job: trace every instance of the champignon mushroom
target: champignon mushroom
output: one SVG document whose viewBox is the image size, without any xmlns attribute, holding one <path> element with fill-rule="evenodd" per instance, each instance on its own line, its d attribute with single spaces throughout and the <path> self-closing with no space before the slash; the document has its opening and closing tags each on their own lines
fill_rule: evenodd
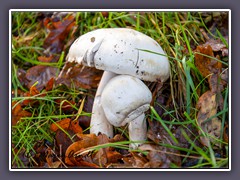
<svg viewBox="0 0 240 180">
<path fill-rule="evenodd" d="M 108 121 L 111 124 L 116 127 L 124 126 L 129 122 L 129 136 L 131 141 L 142 141 L 146 140 L 146 136 L 147 130 L 144 112 L 148 110 L 152 99 L 152 95 L 150 90 L 148 88 L 142 81 L 135 77 L 127 75 L 119 75 L 114 77 L 108 82 L 103 91 L 101 97 L 101 104 L 105 115 Z M 135 148 L 141 142 L 133 142 L 131 145 L 132 148 Z"/>
<path fill-rule="evenodd" d="M 129 122 L 129 130 L 130 140 L 141 141 L 146 139 L 146 124 L 144 112 L 148 110 L 150 102 L 152 98 L 150 90 L 147 87 L 141 80 L 154 82 L 155 81 L 164 82 L 168 79 L 170 71 L 169 61 L 161 47 L 157 42 L 148 36 L 140 32 L 126 28 L 108 28 L 104 29 L 100 29 L 89 32 L 79 37 L 71 46 L 66 60 L 70 62 L 74 61 L 82 64 L 86 66 L 94 67 L 105 71 L 99 84 L 93 104 L 90 132 L 97 134 L 100 132 L 112 137 L 113 133 L 112 125 L 115 126 L 122 126 Z M 132 148 L 136 148 L 138 144 L 131 144 Z"/>
</svg>

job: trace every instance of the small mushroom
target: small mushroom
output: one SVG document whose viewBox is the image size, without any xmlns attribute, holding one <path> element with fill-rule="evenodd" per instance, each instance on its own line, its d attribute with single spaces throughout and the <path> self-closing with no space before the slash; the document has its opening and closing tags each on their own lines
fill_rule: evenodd
<svg viewBox="0 0 240 180">
<path fill-rule="evenodd" d="M 155 81 L 164 82 L 168 79 L 170 71 L 170 65 L 165 53 L 157 42 L 148 36 L 140 32 L 126 28 L 108 28 L 104 29 L 100 29 L 89 32 L 79 37 L 71 46 L 66 60 L 70 62 L 74 61 L 82 64 L 86 66 L 94 67 L 105 71 L 99 84 L 94 101 L 93 106 L 90 132 L 97 134 L 101 132 L 113 138 L 113 126 L 122 126 L 129 122 L 129 132 L 130 140 L 141 141 L 146 139 L 146 132 L 147 130 L 144 112 L 148 110 L 152 97 L 150 90 L 147 87 L 141 80 L 154 82 Z M 130 145 L 135 149 L 139 143 Z"/>
<path fill-rule="evenodd" d="M 113 126 L 117 127 L 124 126 L 129 122 L 129 133 L 131 141 L 142 141 L 146 140 L 146 136 L 147 130 L 144 112 L 148 110 L 152 99 L 152 95 L 150 90 L 148 88 L 142 81 L 135 77 L 127 75 L 119 75 L 114 77 L 108 82 L 103 91 L 101 97 L 101 104 L 107 119 Z M 141 142 L 133 143 L 130 145 L 134 148 Z"/>
</svg>

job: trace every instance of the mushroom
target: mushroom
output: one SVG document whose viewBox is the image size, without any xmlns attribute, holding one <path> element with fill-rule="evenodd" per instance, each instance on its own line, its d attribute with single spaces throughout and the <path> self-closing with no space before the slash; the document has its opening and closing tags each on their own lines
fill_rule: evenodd
<svg viewBox="0 0 240 180">
<path fill-rule="evenodd" d="M 126 28 L 106 28 L 92 31 L 81 36 L 71 45 L 67 57 L 67 61 L 81 63 L 86 66 L 94 67 L 98 69 L 104 70 L 104 72 L 98 87 L 95 97 L 93 105 L 90 129 L 90 133 L 103 133 L 110 137 L 113 137 L 113 126 L 119 127 L 129 123 L 129 137 L 131 141 L 141 141 L 146 140 L 146 135 L 147 129 L 144 112 L 146 112 L 149 108 L 152 97 L 150 90 L 148 88 L 141 80 L 153 82 L 156 81 L 163 83 L 169 78 L 170 68 L 169 62 L 164 52 L 159 44 L 154 40 L 148 36 L 140 32 Z M 132 148 L 136 148 L 141 142 L 129 144 Z"/>
<path fill-rule="evenodd" d="M 146 124 L 144 112 L 148 110 L 152 99 L 152 95 L 150 90 L 148 88 L 142 81 L 135 77 L 127 75 L 119 75 L 114 77 L 108 82 L 103 91 L 101 97 L 101 104 L 106 117 L 109 123 L 114 126 L 117 127 L 125 126 L 129 122 L 129 136 L 131 141 L 142 141 L 146 140 L 146 133 L 147 129 Z M 135 142 L 130 144 L 131 147 L 135 149 L 141 142 Z"/>
</svg>

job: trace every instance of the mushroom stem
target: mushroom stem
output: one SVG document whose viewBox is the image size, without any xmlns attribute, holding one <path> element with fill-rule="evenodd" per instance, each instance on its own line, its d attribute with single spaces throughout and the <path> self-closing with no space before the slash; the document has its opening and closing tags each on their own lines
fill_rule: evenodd
<svg viewBox="0 0 240 180">
<path fill-rule="evenodd" d="M 97 135 L 100 132 L 105 134 L 109 137 L 113 137 L 113 128 L 111 124 L 108 121 L 103 110 L 101 102 L 101 98 L 102 92 L 104 88 L 110 79 L 117 75 L 116 74 L 111 72 L 105 71 L 104 71 L 96 93 L 95 98 L 93 103 L 91 120 L 90 129 L 90 133 L 93 133 Z"/>
<path fill-rule="evenodd" d="M 135 149 L 140 145 L 143 144 L 143 140 L 144 142 L 147 138 L 147 126 L 145 118 L 145 114 L 144 113 L 142 114 L 133 120 L 129 123 L 129 138 L 131 141 L 135 141 L 137 142 L 132 142 L 129 146 L 130 148 Z"/>
</svg>

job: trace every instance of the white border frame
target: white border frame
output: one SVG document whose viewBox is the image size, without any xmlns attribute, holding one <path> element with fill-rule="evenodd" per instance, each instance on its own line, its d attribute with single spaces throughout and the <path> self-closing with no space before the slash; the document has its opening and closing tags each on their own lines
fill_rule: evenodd
<svg viewBox="0 0 240 180">
<path fill-rule="evenodd" d="M 231 138 L 231 10 L 229 9 L 10 9 L 9 12 L 9 171 L 231 171 L 231 145 L 232 147 Z M 42 12 L 46 11 L 51 12 L 57 11 L 62 12 L 100 12 L 104 11 L 119 12 L 129 11 L 142 12 L 169 12 L 169 11 L 173 12 L 178 11 L 178 12 L 183 11 L 193 12 L 208 11 L 212 12 L 214 11 L 223 12 L 228 12 L 229 14 L 229 20 L 228 24 L 229 28 L 229 96 L 229 132 L 229 168 L 227 169 L 186 169 L 188 168 L 180 169 L 182 168 L 176 169 L 146 169 L 142 168 L 138 169 L 79 169 L 70 169 L 72 168 L 66 169 L 31 169 L 27 168 L 19 169 L 21 168 L 17 169 L 11 167 L 11 161 L 12 157 L 11 156 L 12 152 L 11 147 L 11 138 L 12 140 L 11 131 L 11 120 L 12 116 L 11 103 L 12 99 L 11 98 L 11 82 L 12 78 L 11 71 L 12 69 L 11 64 L 12 58 L 11 54 L 12 46 L 11 36 L 12 32 L 11 25 L 12 24 L 11 17 L 11 13 L 16 11 L 29 12 L 29 11 L 34 12 L 38 12 L 42 11 Z"/>
</svg>

